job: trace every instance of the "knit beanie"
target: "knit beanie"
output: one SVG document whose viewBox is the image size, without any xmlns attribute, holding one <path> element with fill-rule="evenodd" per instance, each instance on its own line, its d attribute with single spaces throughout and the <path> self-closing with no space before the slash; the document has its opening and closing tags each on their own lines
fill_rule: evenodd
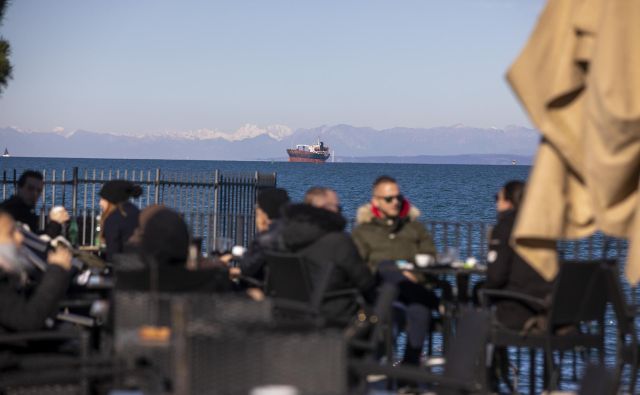
<svg viewBox="0 0 640 395">
<path fill-rule="evenodd" d="M 257 206 L 264 211 L 270 219 L 279 218 L 281 215 L 281 208 L 290 201 L 287 191 L 280 188 L 268 188 L 260 191 L 257 197 Z"/>
<path fill-rule="evenodd" d="M 99 193 L 100 196 L 106 200 L 114 204 L 125 202 L 131 197 L 139 197 L 142 193 L 142 188 L 138 185 L 126 180 L 112 180 L 105 183 Z"/>
</svg>

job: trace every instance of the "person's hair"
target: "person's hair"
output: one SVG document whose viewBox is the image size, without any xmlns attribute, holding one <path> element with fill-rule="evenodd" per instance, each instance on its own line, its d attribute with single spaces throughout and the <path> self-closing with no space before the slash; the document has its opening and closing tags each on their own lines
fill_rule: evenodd
<svg viewBox="0 0 640 395">
<path fill-rule="evenodd" d="M 307 204 L 311 204 L 314 198 L 319 197 L 324 197 L 327 193 L 331 192 L 335 192 L 333 189 L 328 187 L 315 186 L 310 188 L 309 188 L 306 192 L 304 196 L 303 202 Z"/>
<path fill-rule="evenodd" d="M 104 212 L 101 214 L 99 223 L 101 232 L 100 236 L 103 241 L 105 240 L 104 229 L 104 225 L 107 218 L 111 215 L 117 210 L 126 218 L 127 215 L 124 209 L 124 203 L 115 204 L 111 202 L 107 201 L 108 205 Z"/>
<path fill-rule="evenodd" d="M 34 170 L 27 170 L 22 173 L 17 182 L 18 187 L 23 187 L 26 183 L 28 178 L 35 178 L 43 182 L 44 178 L 41 172 Z"/>
<path fill-rule="evenodd" d="M 504 199 L 512 203 L 515 210 L 518 210 L 520 206 L 524 192 L 525 185 L 524 182 L 517 180 L 513 180 L 506 183 L 503 188 Z"/>
<path fill-rule="evenodd" d="M 372 186 L 372 189 L 374 189 L 379 185 L 386 183 L 390 183 L 397 184 L 397 182 L 393 177 L 386 175 L 382 175 L 378 177 L 377 177 L 374 182 Z"/>
</svg>

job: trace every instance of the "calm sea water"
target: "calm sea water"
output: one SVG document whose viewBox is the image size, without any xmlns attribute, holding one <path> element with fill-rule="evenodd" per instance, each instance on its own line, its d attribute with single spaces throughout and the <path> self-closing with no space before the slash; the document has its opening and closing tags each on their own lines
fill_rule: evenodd
<svg viewBox="0 0 640 395">
<path fill-rule="evenodd" d="M 373 180 L 379 175 L 386 174 L 397 179 L 405 196 L 423 212 L 423 220 L 472 221 L 494 222 L 495 216 L 494 195 L 503 184 L 512 179 L 524 180 L 528 175 L 530 166 L 445 165 L 330 163 L 319 164 L 275 162 L 192 161 L 42 158 L 0 158 L 0 170 L 49 169 L 70 169 L 75 166 L 84 169 L 110 169 L 147 170 L 159 168 L 164 172 L 211 172 L 217 169 L 224 171 L 277 173 L 278 186 L 286 188 L 293 200 L 301 200 L 306 190 L 312 186 L 328 186 L 334 188 L 340 196 L 346 217 L 353 219 L 358 206 L 368 201 Z"/>
</svg>

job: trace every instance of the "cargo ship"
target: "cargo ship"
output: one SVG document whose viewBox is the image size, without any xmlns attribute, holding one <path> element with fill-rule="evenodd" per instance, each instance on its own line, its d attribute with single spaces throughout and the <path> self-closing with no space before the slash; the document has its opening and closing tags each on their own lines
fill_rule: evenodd
<svg viewBox="0 0 640 395">
<path fill-rule="evenodd" d="M 318 140 L 318 143 L 313 145 L 296 145 L 296 149 L 287 149 L 287 154 L 288 152 L 290 162 L 300 162 L 323 163 L 330 157 L 329 147 L 324 145 L 324 143 Z"/>
</svg>

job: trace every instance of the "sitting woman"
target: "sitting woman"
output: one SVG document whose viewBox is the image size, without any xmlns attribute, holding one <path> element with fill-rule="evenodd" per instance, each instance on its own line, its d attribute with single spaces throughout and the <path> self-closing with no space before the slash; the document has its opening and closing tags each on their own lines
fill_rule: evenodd
<svg viewBox="0 0 640 395">
<path fill-rule="evenodd" d="M 134 232 L 138 225 L 139 213 L 139 209 L 128 200 L 131 198 L 135 198 L 141 195 L 142 191 L 141 187 L 131 182 L 124 180 L 113 180 L 105 183 L 100 192 L 99 191 L 100 199 L 99 204 L 102 210 L 100 222 L 102 232 L 101 237 L 106 246 L 105 260 L 111 261 L 115 255 L 123 252 L 125 244 Z"/>
<path fill-rule="evenodd" d="M 59 302 L 64 296 L 69 285 L 72 254 L 67 248 L 59 247 L 53 251 L 49 252 L 47 258 L 48 266 L 42 278 L 31 292 L 27 292 L 25 285 L 26 276 L 20 264 L 20 257 L 18 251 L 22 244 L 23 236 L 16 228 L 13 218 L 5 212 L 0 211 L 0 331 L 29 331 L 44 328 L 46 318 L 55 313 Z"/>
<path fill-rule="evenodd" d="M 162 292 L 220 292 L 230 290 L 232 284 L 228 277 L 228 269 L 222 264 L 211 268 L 200 270 L 192 270 L 187 267 L 188 254 L 191 241 L 188 226 L 178 213 L 162 205 L 153 205 L 144 209 L 140 215 L 140 224 L 126 246 L 126 254 L 122 254 L 116 257 L 116 285 L 119 289 L 148 290 L 153 287 Z"/>
<path fill-rule="evenodd" d="M 544 299 L 552 293 L 552 283 L 545 280 L 513 250 L 509 242 L 524 190 L 524 184 L 520 181 L 510 181 L 496 194 L 496 208 L 498 215 L 498 222 L 492 231 L 487 259 L 488 264 L 487 279 L 483 287 L 487 289 L 497 289 L 513 291 L 526 294 L 537 298 Z M 515 301 L 501 301 L 496 303 L 496 311 L 497 319 L 506 327 L 517 330 L 522 329 L 529 319 L 533 318 L 536 314 L 534 310 L 526 305 Z"/>
</svg>

